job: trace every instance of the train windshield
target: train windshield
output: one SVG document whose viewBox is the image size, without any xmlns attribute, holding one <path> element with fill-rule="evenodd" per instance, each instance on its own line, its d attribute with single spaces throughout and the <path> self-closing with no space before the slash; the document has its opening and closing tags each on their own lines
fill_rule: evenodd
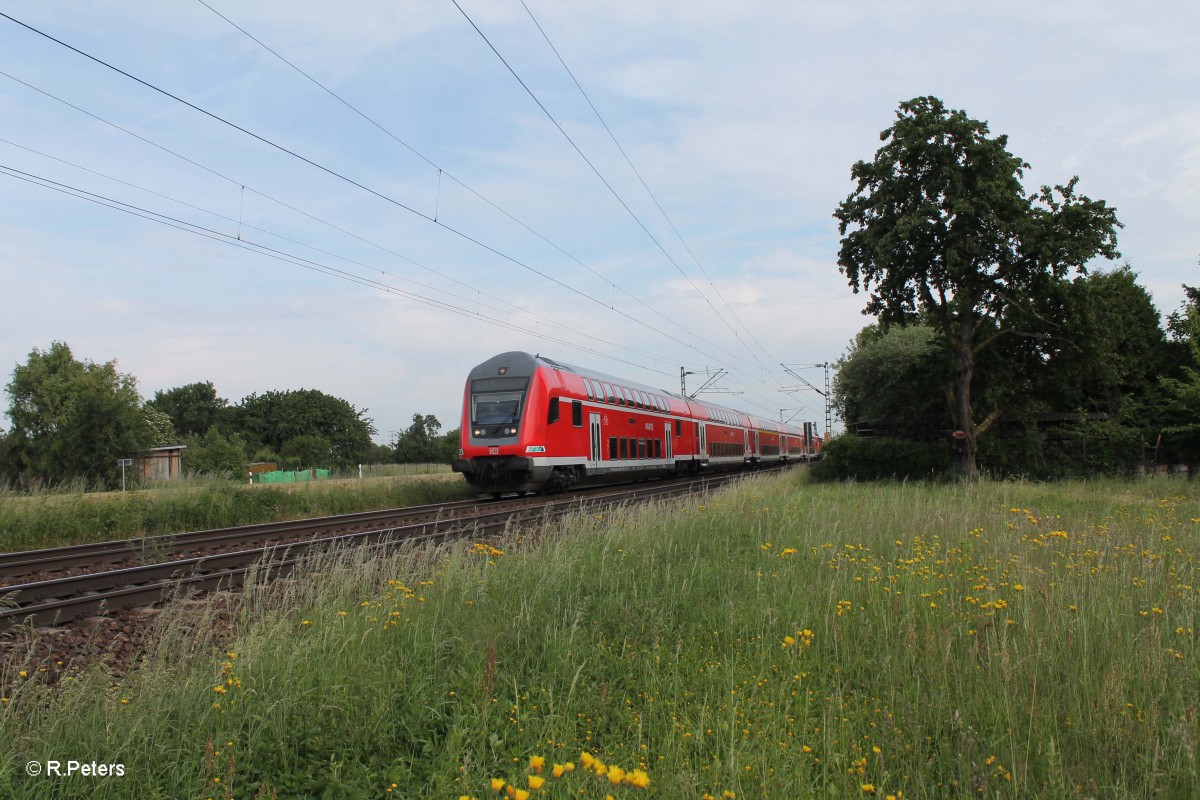
<svg viewBox="0 0 1200 800">
<path fill-rule="evenodd" d="M 471 392 L 471 418 L 474 425 L 514 424 L 519 421 L 528 378 L 488 378 L 473 380 Z"/>
<path fill-rule="evenodd" d="M 472 395 L 472 420 L 474 424 L 479 425 L 515 423 L 519 421 L 520 412 L 523 393 L 515 392 L 492 392 Z"/>
</svg>

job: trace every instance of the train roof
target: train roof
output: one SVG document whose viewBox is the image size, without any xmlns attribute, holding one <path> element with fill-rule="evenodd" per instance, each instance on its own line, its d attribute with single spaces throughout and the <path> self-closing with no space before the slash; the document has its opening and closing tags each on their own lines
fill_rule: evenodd
<svg viewBox="0 0 1200 800">
<path fill-rule="evenodd" d="M 802 433 L 797 427 L 766 419 L 735 409 L 661 389 L 627 379 L 590 369 L 583 368 L 538 354 L 531 354 L 521 351 L 510 351 L 493 357 L 472 369 L 468 379 L 494 377 L 500 374 L 516 377 L 532 377 L 538 366 L 573 373 L 583 377 L 604 381 L 628 388 L 660 394 L 693 407 L 733 414 L 749 419 L 751 427 L 797 435 Z"/>
</svg>

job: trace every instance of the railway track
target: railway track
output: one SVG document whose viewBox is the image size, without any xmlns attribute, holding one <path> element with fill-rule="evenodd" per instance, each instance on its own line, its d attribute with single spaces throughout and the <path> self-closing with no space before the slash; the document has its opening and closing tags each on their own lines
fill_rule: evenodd
<svg viewBox="0 0 1200 800">
<path fill-rule="evenodd" d="M 102 543 L 0 555 L 0 576 L 8 579 L 53 573 L 76 572 L 44 579 L 13 583 L 0 589 L 0 632 L 17 625 L 51 626 L 124 609 L 155 604 L 167 598 L 241 586 L 250 572 L 263 579 L 288 576 L 314 548 L 346 546 L 392 547 L 469 536 L 479 538 L 495 536 L 515 526 L 551 522 L 573 512 L 704 492 L 744 476 L 740 472 L 688 480 L 676 480 L 606 489 L 552 498 L 530 498 L 488 502 L 467 501 L 386 511 Z"/>
</svg>

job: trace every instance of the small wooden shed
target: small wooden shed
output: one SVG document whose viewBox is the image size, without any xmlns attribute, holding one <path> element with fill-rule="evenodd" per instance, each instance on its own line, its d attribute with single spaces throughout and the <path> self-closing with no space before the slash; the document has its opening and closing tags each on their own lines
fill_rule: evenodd
<svg viewBox="0 0 1200 800">
<path fill-rule="evenodd" d="M 182 451 L 186 449 L 186 445 L 167 445 L 153 448 L 139 456 L 137 460 L 138 468 L 144 479 L 155 481 L 160 480 L 175 480 L 182 477 Z"/>
</svg>

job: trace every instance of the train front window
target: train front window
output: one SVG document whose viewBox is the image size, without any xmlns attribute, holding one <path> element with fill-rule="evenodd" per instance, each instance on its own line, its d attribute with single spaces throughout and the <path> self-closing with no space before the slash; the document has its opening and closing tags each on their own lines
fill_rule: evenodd
<svg viewBox="0 0 1200 800">
<path fill-rule="evenodd" d="M 476 425 L 513 424 L 519 422 L 523 392 L 490 392 L 472 395 L 472 422 Z"/>
<path fill-rule="evenodd" d="M 476 379 L 471 382 L 471 422 L 476 436 L 514 435 L 522 413 L 523 402 L 529 383 L 528 377 L 497 377 Z"/>
</svg>

